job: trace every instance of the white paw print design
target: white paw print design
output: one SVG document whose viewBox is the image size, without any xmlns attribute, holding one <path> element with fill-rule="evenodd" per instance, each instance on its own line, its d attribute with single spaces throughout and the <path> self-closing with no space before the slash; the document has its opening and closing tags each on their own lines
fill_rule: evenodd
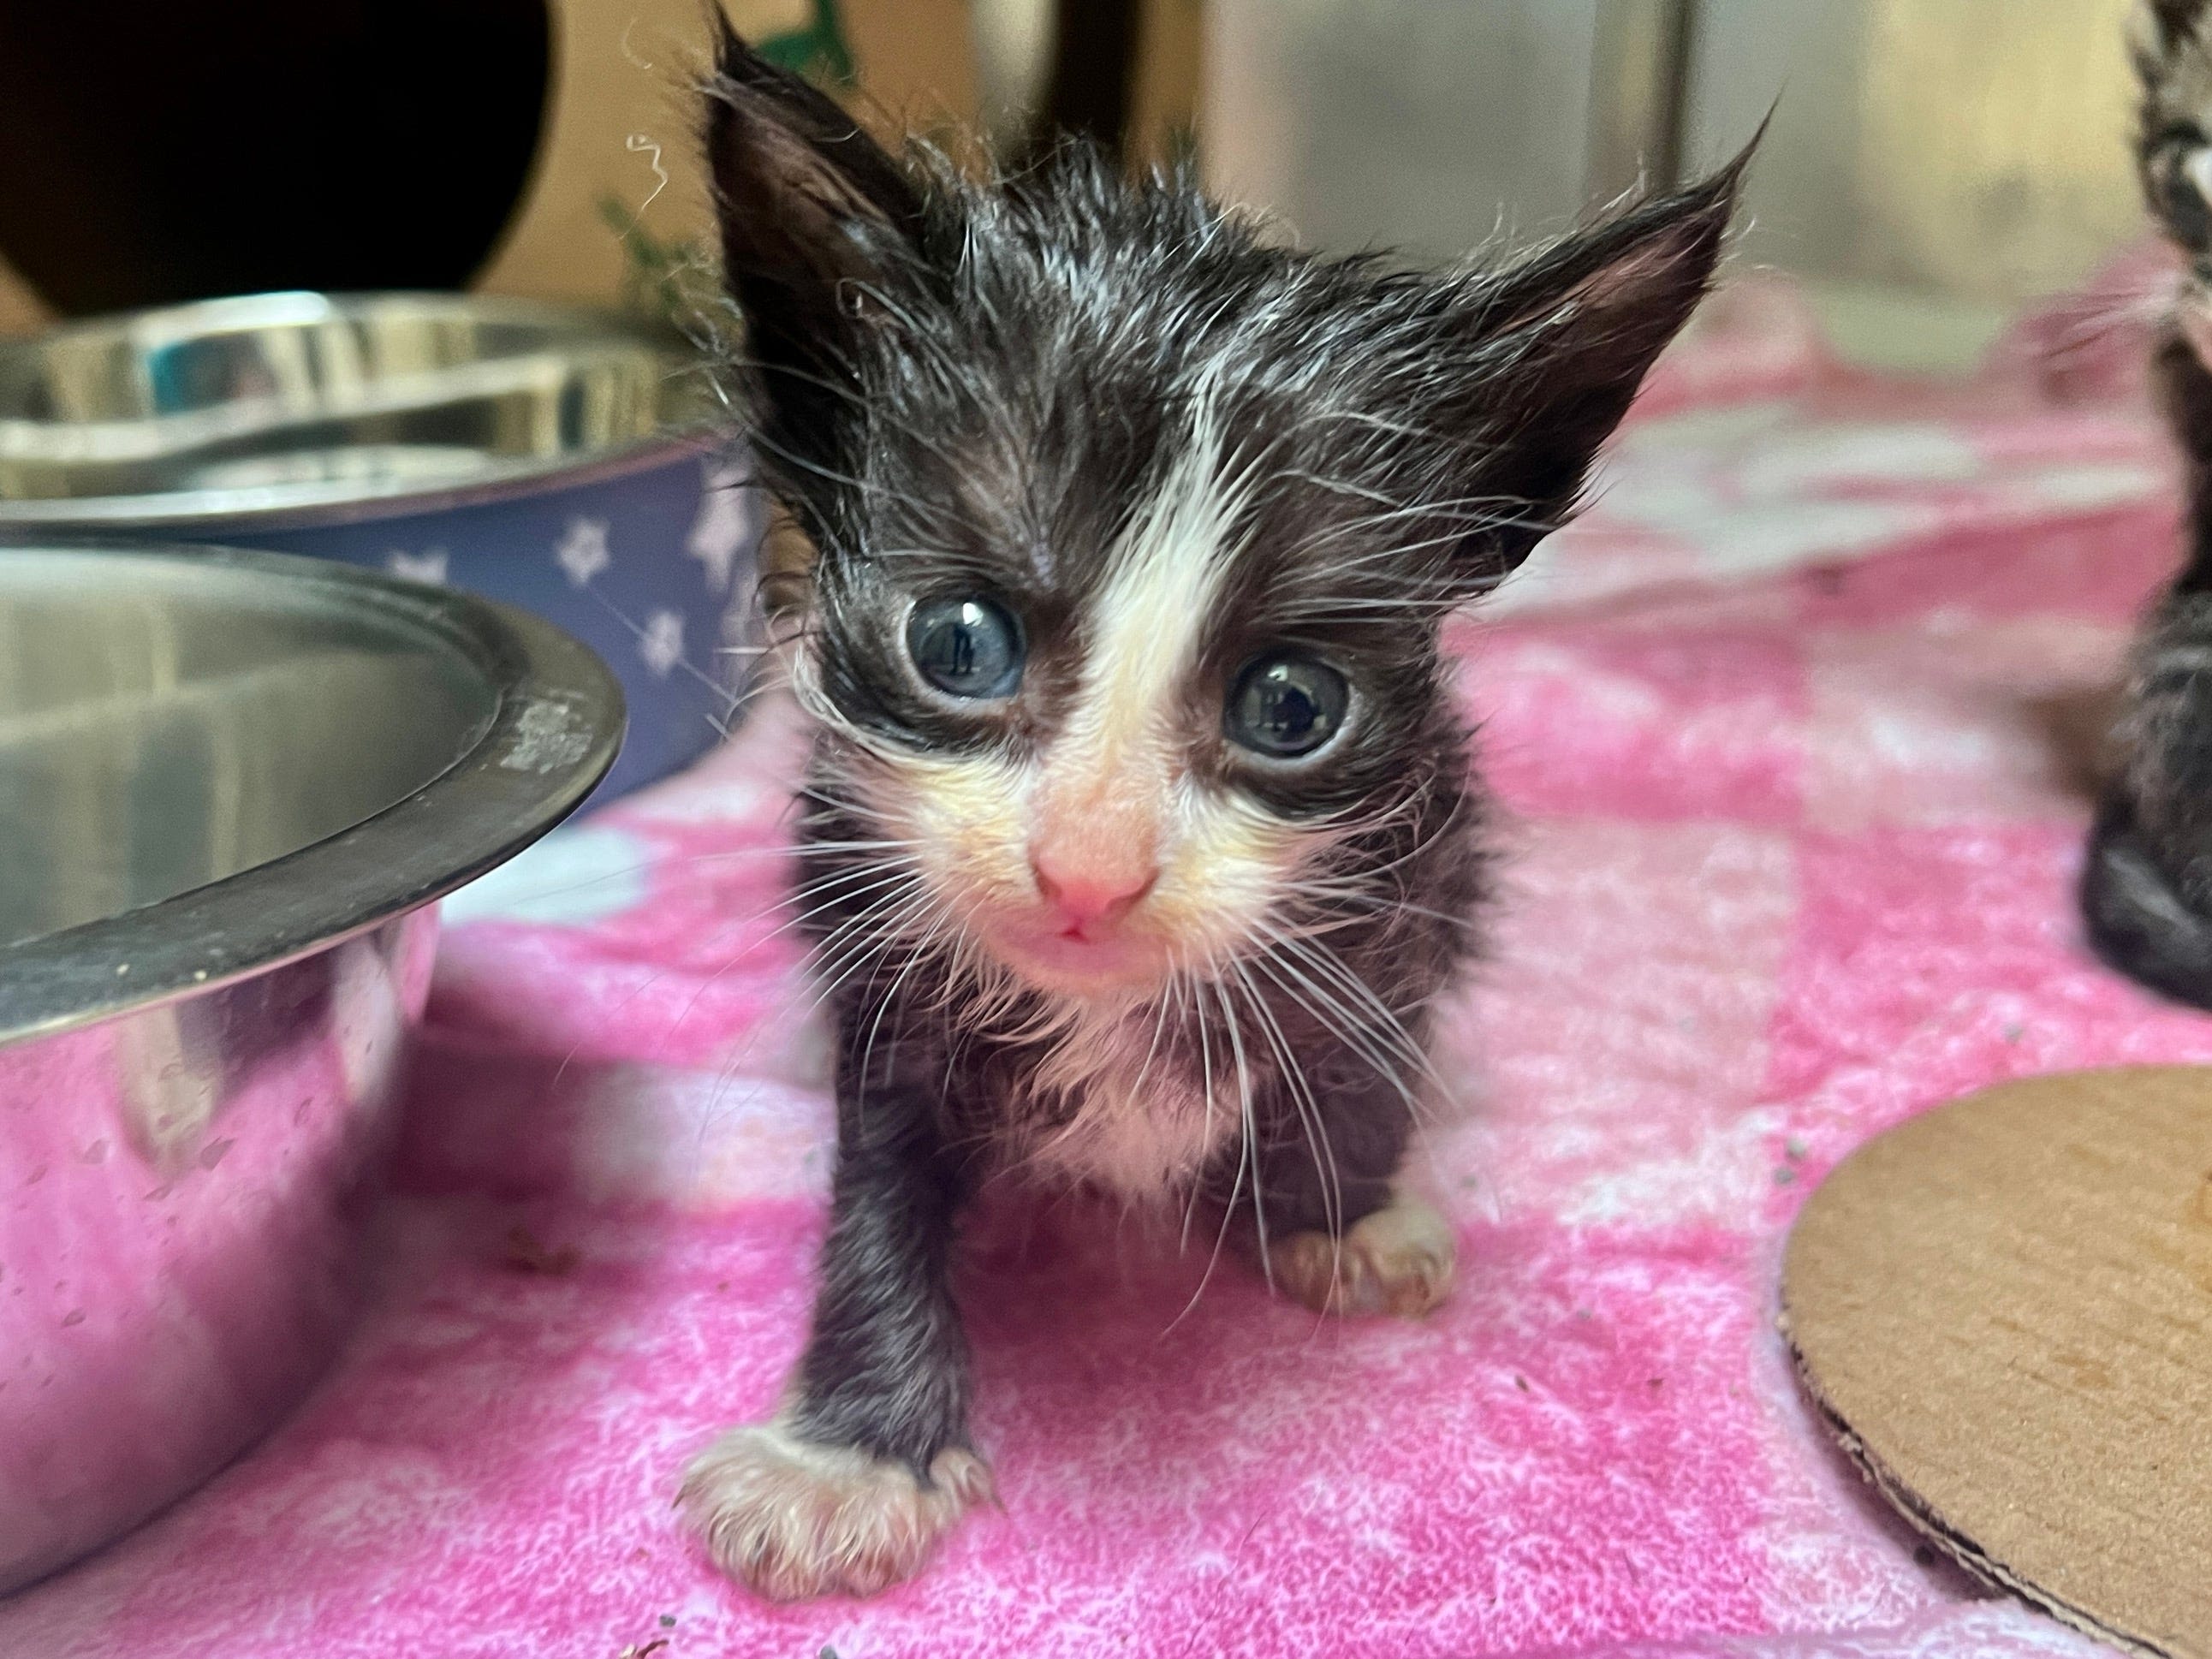
<svg viewBox="0 0 2212 1659">
<path fill-rule="evenodd" d="M 416 554 L 394 549 L 386 555 L 386 566 L 389 573 L 402 579 L 442 586 L 447 581 L 449 555 L 446 550 L 432 548 Z"/>
<path fill-rule="evenodd" d="M 640 654 L 648 669 L 657 676 L 665 678 L 684 658 L 684 618 L 674 611 L 664 610 L 652 613 L 640 635 Z"/>
<path fill-rule="evenodd" d="M 705 464 L 702 498 L 685 546 L 689 556 L 702 563 L 711 592 L 719 597 L 730 592 L 738 556 L 754 539 L 754 494 L 748 483 L 749 471 L 738 465 L 711 461 Z"/>
<path fill-rule="evenodd" d="M 583 588 L 613 563 L 608 541 L 608 525 L 605 520 L 580 517 L 571 518 L 554 556 L 574 587 Z"/>
</svg>

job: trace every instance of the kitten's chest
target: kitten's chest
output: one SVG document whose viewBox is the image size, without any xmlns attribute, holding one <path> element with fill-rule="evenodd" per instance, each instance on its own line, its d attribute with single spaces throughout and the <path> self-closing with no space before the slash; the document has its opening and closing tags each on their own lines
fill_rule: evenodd
<svg viewBox="0 0 2212 1659">
<path fill-rule="evenodd" d="M 1209 1080 L 1200 1060 L 1164 1034 L 1152 1012 L 1134 1011 L 1115 1016 L 1073 1018 L 1057 1041 L 1042 1050 L 1017 1087 L 1014 1163 L 1046 1181 L 1101 1188 L 1134 1200 L 1187 1190 L 1224 1149 L 1234 1144 L 1243 1115 L 1237 1085 Z"/>
</svg>

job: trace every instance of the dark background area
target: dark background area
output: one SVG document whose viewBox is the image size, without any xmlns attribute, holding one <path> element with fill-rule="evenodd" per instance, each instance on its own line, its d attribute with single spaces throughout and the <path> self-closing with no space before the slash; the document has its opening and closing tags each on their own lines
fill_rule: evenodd
<svg viewBox="0 0 2212 1659">
<path fill-rule="evenodd" d="M 544 0 L 205 0 L 0 4 L 0 252 L 55 311 L 80 314 L 217 295 L 286 289 L 456 288 L 465 284 L 486 258 L 514 210 L 538 145 L 552 59 Z"/>
</svg>

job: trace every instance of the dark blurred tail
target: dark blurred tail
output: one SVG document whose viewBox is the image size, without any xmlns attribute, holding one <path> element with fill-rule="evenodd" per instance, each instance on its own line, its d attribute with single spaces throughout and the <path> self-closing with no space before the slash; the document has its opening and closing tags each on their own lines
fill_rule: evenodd
<svg viewBox="0 0 2212 1659">
<path fill-rule="evenodd" d="M 2201 1008 L 2212 1009 L 2212 919 L 2191 908 L 2166 874 L 2136 827 L 2132 807 L 2116 795 L 2108 795 L 2100 806 L 2091 836 L 2080 894 L 2089 941 L 2099 956 L 2114 969 L 2172 999 Z"/>
</svg>

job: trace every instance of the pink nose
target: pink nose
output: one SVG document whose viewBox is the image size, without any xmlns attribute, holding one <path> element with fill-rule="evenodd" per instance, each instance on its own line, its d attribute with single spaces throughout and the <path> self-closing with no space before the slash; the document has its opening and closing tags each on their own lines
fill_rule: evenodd
<svg viewBox="0 0 2212 1659">
<path fill-rule="evenodd" d="M 1063 866 L 1048 860 L 1042 854 L 1033 852 L 1030 861 L 1040 895 L 1061 916 L 1067 932 L 1079 936 L 1114 923 L 1127 914 L 1152 887 L 1159 874 L 1156 866 L 1131 864 L 1110 867 Z"/>
</svg>

